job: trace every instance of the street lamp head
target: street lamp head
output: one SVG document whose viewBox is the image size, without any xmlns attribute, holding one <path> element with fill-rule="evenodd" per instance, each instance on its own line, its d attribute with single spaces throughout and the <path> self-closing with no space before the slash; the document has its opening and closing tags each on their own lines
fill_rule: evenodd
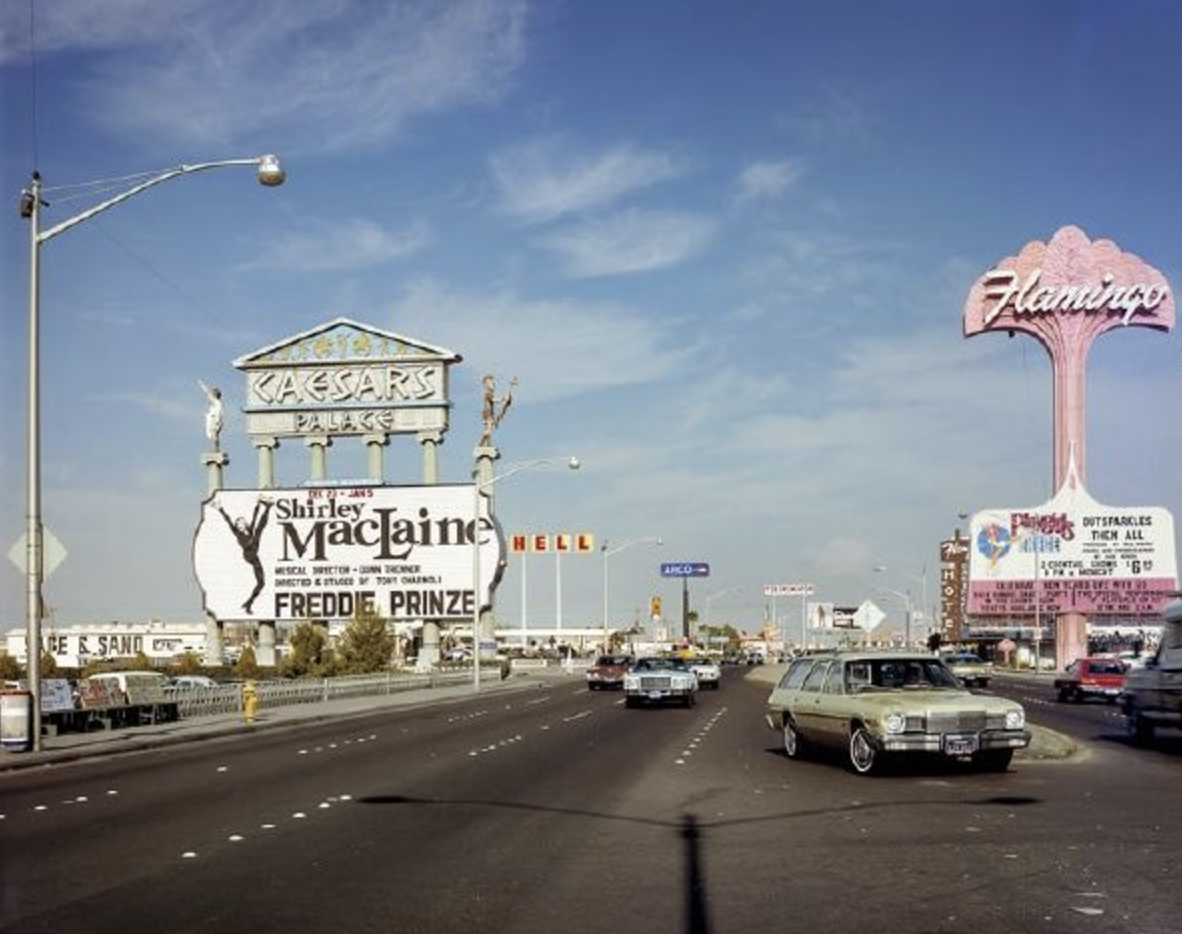
<svg viewBox="0 0 1182 934">
<path fill-rule="evenodd" d="M 884 572 L 888 570 L 888 567 L 885 565 L 877 565 L 874 567 L 874 571 L 879 572 Z"/>
<path fill-rule="evenodd" d="M 569 469 L 573 470 L 577 470 L 581 468 L 581 463 L 580 459 L 576 456 L 570 456 L 568 461 L 568 465 Z"/>
<path fill-rule="evenodd" d="M 283 184 L 286 176 L 278 157 L 269 154 L 260 157 L 258 161 L 258 180 L 264 187 L 275 187 Z"/>
</svg>

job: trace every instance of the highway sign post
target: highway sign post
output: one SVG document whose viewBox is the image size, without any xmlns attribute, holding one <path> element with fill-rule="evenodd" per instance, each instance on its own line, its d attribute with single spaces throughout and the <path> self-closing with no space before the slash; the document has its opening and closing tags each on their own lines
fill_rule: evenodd
<svg viewBox="0 0 1182 934">
<path fill-rule="evenodd" d="M 764 595 L 770 597 L 772 601 L 771 609 L 772 621 L 773 626 L 778 626 L 775 601 L 777 596 L 799 596 L 801 600 L 801 651 L 803 651 L 806 641 L 806 611 L 805 598 L 814 595 L 815 587 L 812 583 L 802 582 L 783 584 L 770 584 L 764 586 Z M 787 654 L 787 628 L 786 624 L 780 628 L 781 634 L 781 651 Z"/>
<path fill-rule="evenodd" d="M 708 577 L 710 573 L 710 567 L 708 563 L 702 562 L 669 562 L 661 564 L 660 569 L 661 576 L 685 578 L 694 577 Z"/>
<path fill-rule="evenodd" d="M 692 577 L 708 577 L 710 573 L 710 565 L 705 562 L 668 562 L 660 564 L 661 577 L 682 578 L 682 621 L 683 637 L 687 642 L 690 636 L 689 627 L 689 609 L 688 580 Z"/>
</svg>

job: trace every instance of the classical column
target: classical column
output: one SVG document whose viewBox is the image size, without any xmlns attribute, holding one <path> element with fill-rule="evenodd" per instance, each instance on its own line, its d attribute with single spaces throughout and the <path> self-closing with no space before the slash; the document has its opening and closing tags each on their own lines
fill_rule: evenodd
<svg viewBox="0 0 1182 934">
<path fill-rule="evenodd" d="M 276 437 L 266 436 L 252 438 L 258 457 L 258 488 L 263 489 L 273 489 L 275 485 L 274 466 L 274 451 L 279 445 L 279 441 Z M 275 665 L 276 626 L 273 620 L 259 620 L 258 625 L 255 653 L 256 663 L 264 667 L 271 667 Z"/>
<path fill-rule="evenodd" d="M 368 479 L 381 484 L 384 480 L 384 448 L 389 442 L 389 435 L 382 433 L 364 435 L 362 439 L 366 445 L 368 458 Z"/>
<path fill-rule="evenodd" d="M 256 663 L 263 667 L 273 667 L 276 663 L 276 625 L 274 621 L 260 621 L 258 625 L 258 636 L 256 652 Z"/>
<path fill-rule="evenodd" d="M 331 446 L 332 440 L 326 435 L 313 435 L 305 438 L 305 443 L 311 451 L 311 459 L 310 480 L 315 481 L 323 481 L 327 479 L 327 449 Z"/>
<path fill-rule="evenodd" d="M 493 445 L 480 445 L 474 451 L 475 462 L 474 479 L 480 491 L 477 498 L 487 496 L 489 519 L 494 516 L 494 478 L 493 469 L 495 461 L 500 457 L 500 451 Z M 488 641 L 495 640 L 495 612 L 492 602 L 491 588 L 487 593 L 489 606 L 480 608 L 478 633 L 474 633 L 474 647 Z M 483 584 L 484 579 L 495 580 L 496 569 L 484 567 L 481 561 L 480 573 L 481 583 L 476 599 L 481 600 L 486 594 Z"/>
<path fill-rule="evenodd" d="M 207 492 L 210 496 L 224 487 L 224 468 L 229 464 L 229 456 L 223 451 L 212 451 L 202 454 L 202 460 L 207 472 Z"/>
<path fill-rule="evenodd" d="M 420 432 L 415 435 L 421 446 L 422 454 L 423 484 L 428 485 L 438 484 L 438 446 L 443 442 L 443 431 L 437 430 Z"/>
<path fill-rule="evenodd" d="M 205 655 L 204 662 L 207 666 L 220 666 L 224 661 L 224 652 L 223 623 L 210 614 L 206 621 Z M 224 468 L 229 464 L 229 456 L 224 452 L 219 450 L 204 453 L 202 459 L 207 471 L 207 494 L 211 496 L 224 487 Z"/>
<path fill-rule="evenodd" d="M 258 488 L 263 489 L 273 489 L 275 484 L 274 469 L 274 453 L 279 445 L 279 440 L 274 437 L 254 437 L 253 442 L 257 452 L 257 466 Z"/>
<path fill-rule="evenodd" d="M 416 665 L 421 669 L 428 669 L 438 665 L 441 659 L 440 644 L 440 632 L 439 625 L 432 621 L 425 621 L 422 630 L 422 640 Z"/>
</svg>

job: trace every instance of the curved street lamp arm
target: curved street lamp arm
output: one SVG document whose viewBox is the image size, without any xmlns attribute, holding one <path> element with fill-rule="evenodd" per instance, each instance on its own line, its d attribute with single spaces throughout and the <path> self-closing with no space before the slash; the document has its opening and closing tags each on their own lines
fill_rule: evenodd
<svg viewBox="0 0 1182 934">
<path fill-rule="evenodd" d="M 626 541 L 614 547 L 609 547 L 606 539 L 602 549 L 605 558 L 609 557 L 636 545 L 650 543 L 658 545 L 663 544 L 663 538 L 655 536 L 650 536 L 639 538 Z"/>
<path fill-rule="evenodd" d="M 258 166 L 260 170 L 260 180 L 267 185 L 282 184 L 283 173 L 275 156 L 268 155 L 252 158 L 234 159 L 178 166 L 164 171 L 72 217 L 38 233 L 36 239 L 39 245 L 101 213 L 153 187 L 182 176 L 216 168 L 239 166 Z"/>
<path fill-rule="evenodd" d="M 544 469 L 550 467 L 555 460 L 551 458 L 539 458 L 511 465 L 503 472 L 485 479 L 476 481 L 476 487 L 480 492 L 500 481 L 520 472 L 532 469 Z M 570 456 L 567 460 L 567 465 L 570 470 L 579 470 L 582 466 L 578 457 Z"/>
</svg>

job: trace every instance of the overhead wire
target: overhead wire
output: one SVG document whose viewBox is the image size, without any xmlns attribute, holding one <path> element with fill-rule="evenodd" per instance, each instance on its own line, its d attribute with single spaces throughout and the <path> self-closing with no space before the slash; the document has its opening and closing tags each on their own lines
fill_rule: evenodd
<svg viewBox="0 0 1182 934">
<path fill-rule="evenodd" d="M 39 144 L 39 113 L 38 62 L 36 36 L 35 0 L 29 0 L 29 45 L 30 67 L 30 134 L 32 153 L 32 165 L 34 173 L 38 170 L 40 165 Z"/>
</svg>

